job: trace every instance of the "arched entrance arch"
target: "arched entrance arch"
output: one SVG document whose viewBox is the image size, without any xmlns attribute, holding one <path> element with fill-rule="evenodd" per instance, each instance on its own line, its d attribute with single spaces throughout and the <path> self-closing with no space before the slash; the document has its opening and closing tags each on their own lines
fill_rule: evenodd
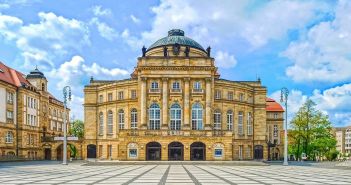
<svg viewBox="0 0 351 185">
<path fill-rule="evenodd" d="M 173 142 L 168 145 L 168 160 L 172 160 L 173 162 L 173 160 L 180 161 L 184 160 L 184 145 L 182 143 L 178 142 Z"/>
<path fill-rule="evenodd" d="M 161 160 L 161 144 L 157 142 L 151 142 L 146 145 L 146 160 Z"/>
<path fill-rule="evenodd" d="M 87 145 L 87 158 L 96 158 L 96 145 L 92 144 L 88 144 L 90 145 Z"/>
<path fill-rule="evenodd" d="M 190 145 L 190 154 L 191 160 L 206 160 L 206 145 L 204 143 L 200 142 L 195 142 Z"/>
<path fill-rule="evenodd" d="M 254 148 L 254 159 L 258 160 L 262 160 L 263 158 L 263 146 L 261 145 L 256 145 Z"/>
</svg>

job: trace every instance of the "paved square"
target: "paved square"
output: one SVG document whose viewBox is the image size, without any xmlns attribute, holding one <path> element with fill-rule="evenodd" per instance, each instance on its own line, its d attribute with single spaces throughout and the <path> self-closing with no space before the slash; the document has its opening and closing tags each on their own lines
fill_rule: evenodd
<svg viewBox="0 0 351 185">
<path fill-rule="evenodd" d="M 213 165 L 199 164 L 201 165 L 192 165 L 188 164 L 180 165 L 121 165 L 95 166 L 85 166 L 81 164 L 74 163 L 67 166 L 59 164 L 42 164 L 14 165 L 0 165 L 0 185 L 9 184 L 135 184 L 149 185 L 160 184 L 175 184 L 179 185 L 188 184 L 213 184 L 217 185 L 224 184 L 298 184 L 351 184 L 350 170 L 321 168 L 302 166 L 289 166 L 287 167 L 278 165 L 268 166 L 235 166 Z"/>
</svg>

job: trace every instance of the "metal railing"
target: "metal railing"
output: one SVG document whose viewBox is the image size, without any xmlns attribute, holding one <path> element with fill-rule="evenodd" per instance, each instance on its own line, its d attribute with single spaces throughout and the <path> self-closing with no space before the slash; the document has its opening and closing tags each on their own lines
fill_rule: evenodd
<svg viewBox="0 0 351 185">
<path fill-rule="evenodd" d="M 147 130 L 131 129 L 128 129 L 124 130 L 120 130 L 118 134 L 123 137 L 124 136 L 146 136 L 144 137 L 153 136 L 176 136 L 195 137 L 209 137 L 207 136 L 217 137 L 232 136 L 233 132 L 229 130 Z"/>
</svg>

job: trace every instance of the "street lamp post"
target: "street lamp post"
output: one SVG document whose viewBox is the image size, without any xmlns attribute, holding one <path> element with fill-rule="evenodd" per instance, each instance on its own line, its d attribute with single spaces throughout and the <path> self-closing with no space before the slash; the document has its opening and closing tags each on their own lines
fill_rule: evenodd
<svg viewBox="0 0 351 185">
<path fill-rule="evenodd" d="M 66 111 L 67 107 L 67 101 L 71 101 L 71 90 L 70 86 L 66 86 L 63 88 L 64 104 L 64 132 L 63 149 L 63 165 L 67 165 L 67 115 Z"/>
<path fill-rule="evenodd" d="M 284 160 L 283 165 L 287 166 L 288 164 L 288 143 L 287 128 L 288 130 L 287 125 L 287 105 L 289 90 L 287 88 L 283 87 L 281 90 L 281 99 L 280 101 L 285 104 L 285 121 L 284 138 Z"/>
</svg>

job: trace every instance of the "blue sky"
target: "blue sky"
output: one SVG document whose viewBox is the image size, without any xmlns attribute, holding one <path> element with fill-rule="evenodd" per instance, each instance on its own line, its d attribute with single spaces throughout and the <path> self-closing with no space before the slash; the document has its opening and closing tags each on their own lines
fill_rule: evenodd
<svg viewBox="0 0 351 185">
<path fill-rule="evenodd" d="M 50 91 L 60 99 L 63 86 L 68 85 L 73 86 L 72 116 L 82 119 L 83 88 L 91 76 L 97 79 L 119 79 L 128 78 L 136 63 L 136 58 L 141 55 L 141 47 L 150 45 L 158 39 L 167 35 L 167 31 L 173 28 L 183 29 L 186 35 L 197 41 L 205 48 L 210 45 L 222 78 L 233 80 L 254 80 L 259 76 L 268 90 L 268 95 L 279 100 L 279 91 L 283 86 L 290 89 L 290 117 L 308 97 L 318 103 L 318 108 L 329 115 L 335 126 L 350 125 L 351 119 L 351 1 L 278 1 L 249 0 L 245 1 L 209 1 L 186 0 L 173 1 L 169 0 L 159 1 L 154 0 L 146 1 L 131 0 L 125 1 L 102 0 L 98 1 L 76 0 L 45 1 L 39 0 L 0 0 L 0 61 L 26 74 L 37 65 L 48 78 Z"/>
</svg>

